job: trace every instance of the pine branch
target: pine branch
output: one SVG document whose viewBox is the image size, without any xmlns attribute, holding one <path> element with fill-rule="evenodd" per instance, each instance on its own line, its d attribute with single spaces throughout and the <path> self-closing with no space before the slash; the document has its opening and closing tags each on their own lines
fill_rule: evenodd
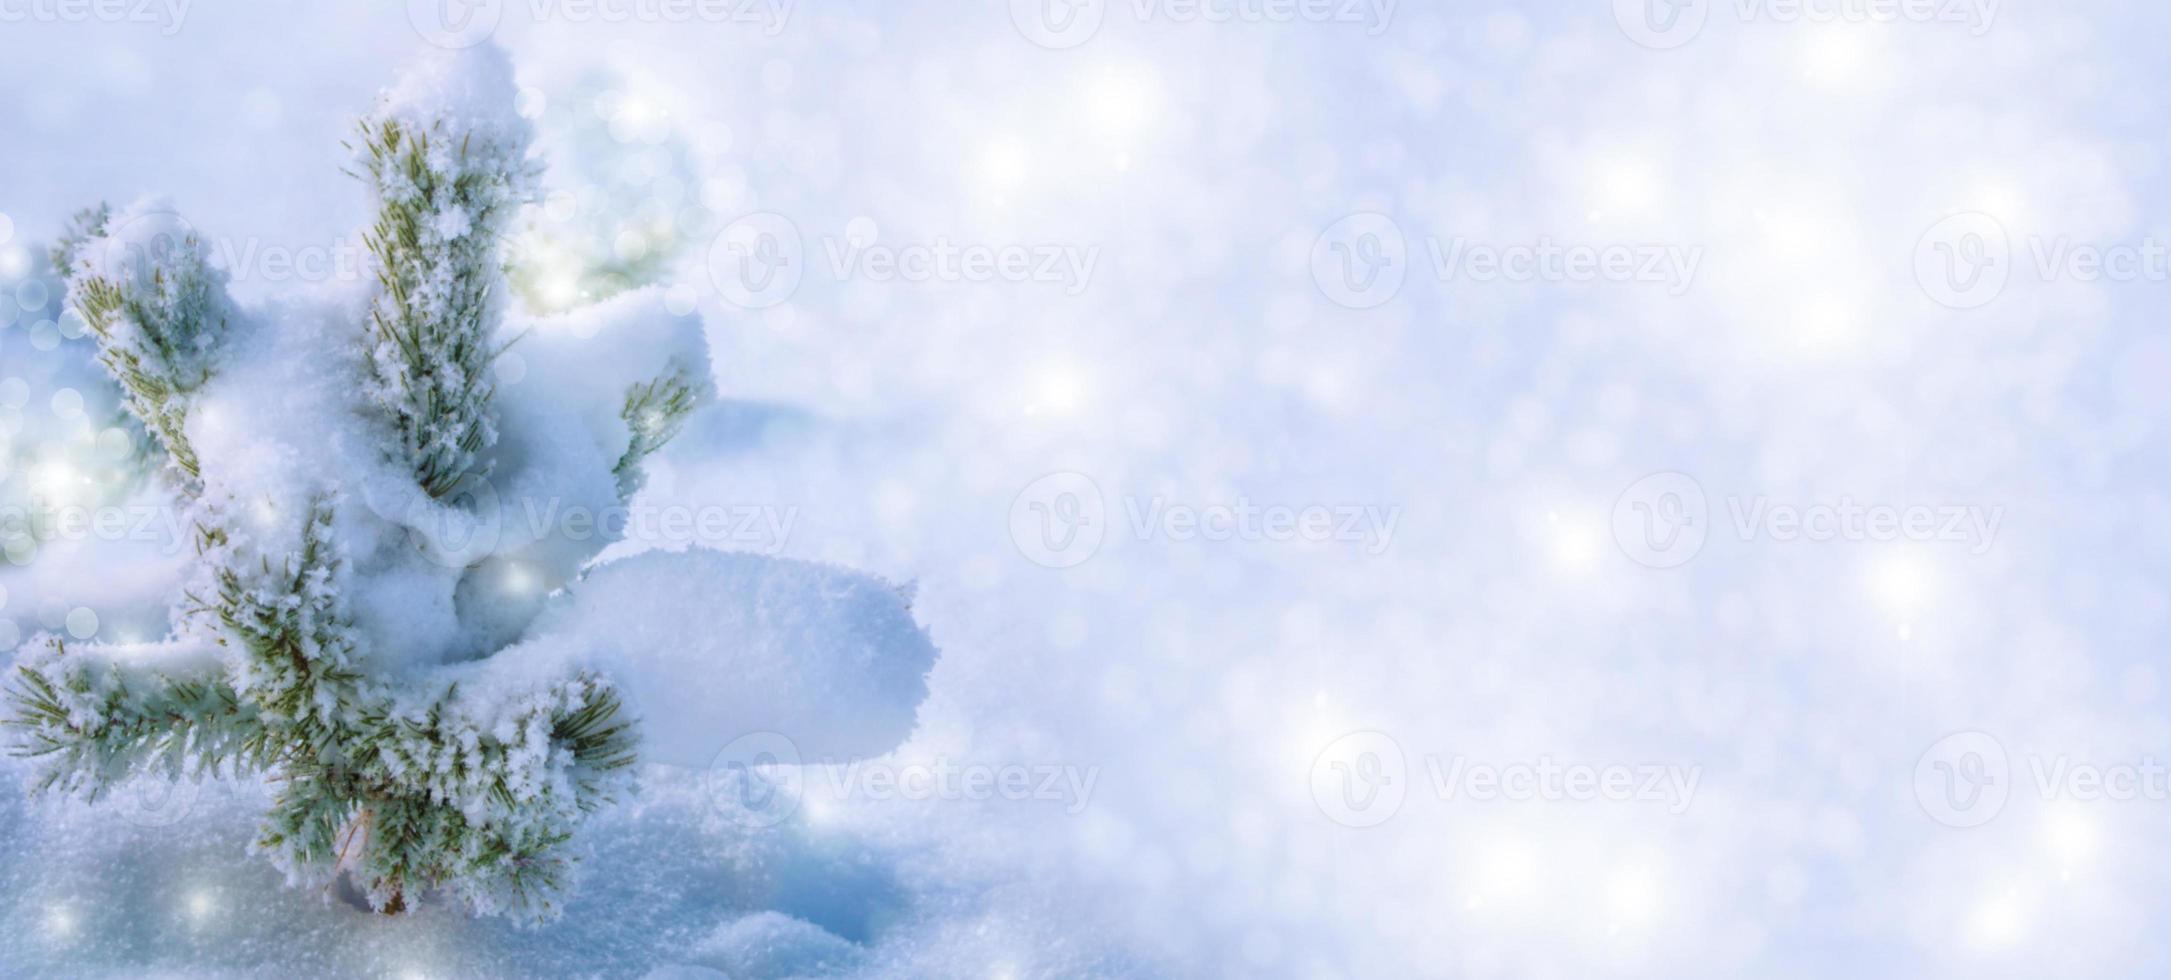
<svg viewBox="0 0 2171 980">
<path fill-rule="evenodd" d="M 230 763 L 249 768 L 263 761 L 262 725 L 251 706 L 241 703 L 224 683 L 212 659 L 186 665 L 169 656 L 147 664 L 126 664 L 101 650 L 69 650 L 61 640 L 49 638 L 18 663 L 3 692 L 8 714 L 0 722 L 15 730 L 10 745 L 13 754 L 38 759 L 42 764 L 37 788 L 96 799 L 115 783 L 143 774 L 172 779 L 216 770 Z"/>
<path fill-rule="evenodd" d="M 80 210 L 71 217 L 48 252 L 52 267 L 64 274 L 75 268 L 86 246 L 105 235 L 111 212 L 110 206 L 103 201 L 93 206 Z"/>
<path fill-rule="evenodd" d="M 647 457 L 660 449 L 678 434 L 700 400 L 702 388 L 682 373 L 673 373 L 630 387 L 621 414 L 631 434 L 629 446 L 614 467 L 620 499 L 630 499 L 646 481 L 641 465 Z"/>
<path fill-rule="evenodd" d="M 366 348 L 371 394 L 393 419 L 402 452 L 426 491 L 441 497 L 477 468 L 479 454 L 496 441 L 492 341 L 501 318 L 500 239 L 520 201 L 529 175 L 516 148 L 480 147 L 444 119 L 425 127 L 385 117 L 361 124 L 358 175 L 372 188 L 378 215 L 363 239 L 373 258 L 379 293 L 370 313 L 370 342 Z"/>
<path fill-rule="evenodd" d="M 122 387 L 127 406 L 165 450 L 190 487 L 200 478 L 200 465 L 185 433 L 189 396 L 209 378 L 228 331 L 231 304 L 225 293 L 226 275 L 211 266 L 201 240 L 184 225 L 150 206 L 115 216 L 103 204 L 79 213 L 52 254 L 70 272 L 69 302 L 98 340 L 100 362 Z"/>
</svg>

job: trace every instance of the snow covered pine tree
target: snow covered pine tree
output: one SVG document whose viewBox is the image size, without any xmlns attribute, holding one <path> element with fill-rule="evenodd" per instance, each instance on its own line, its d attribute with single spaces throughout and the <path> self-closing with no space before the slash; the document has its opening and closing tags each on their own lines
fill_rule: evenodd
<svg viewBox="0 0 2171 980">
<path fill-rule="evenodd" d="M 573 834 L 586 815 L 629 788 L 637 760 L 697 766 L 746 734 L 782 735 L 799 753 L 827 758 L 888 752 L 909 733 L 935 653 L 902 591 L 879 578 L 813 563 L 721 552 L 655 552 L 593 566 L 615 535 L 595 522 L 639 488 L 641 466 L 713 392 L 700 320 L 671 312 L 655 288 L 547 319 L 509 310 L 499 237 L 536 178 L 506 56 L 486 47 L 431 56 L 384 94 L 360 127 L 355 172 L 374 197 L 369 281 L 336 282 L 248 309 L 231 298 L 201 236 L 157 201 L 90 215 L 70 244 L 70 301 L 97 337 L 103 362 L 169 460 L 168 481 L 196 532 L 197 561 L 169 639 L 140 645 L 71 645 L 46 635 L 27 643 L 6 690 L 14 751 L 42 760 L 38 786 L 94 798 L 122 779 L 263 774 L 274 799 L 254 844 L 296 884 L 329 884 L 345 872 L 380 911 L 398 911 L 437 888 L 477 911 L 537 919 L 560 915 L 574 865 Z"/>
</svg>

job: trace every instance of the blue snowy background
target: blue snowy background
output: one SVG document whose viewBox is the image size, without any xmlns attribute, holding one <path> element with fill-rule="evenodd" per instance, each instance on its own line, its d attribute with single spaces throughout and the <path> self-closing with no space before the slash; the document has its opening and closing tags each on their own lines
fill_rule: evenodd
<svg viewBox="0 0 2171 980">
<path fill-rule="evenodd" d="M 215 242 L 244 301 L 336 274 L 367 214 L 340 141 L 400 65 L 431 44 L 504 44 L 544 139 L 593 153 L 537 221 L 608 227 L 591 259 L 669 257 L 663 279 L 705 316 L 723 403 L 669 448 L 642 499 L 652 508 L 724 508 L 733 521 L 636 533 L 620 552 L 700 544 L 843 562 L 918 584 L 915 612 L 942 650 L 912 740 L 881 765 L 1025 773 L 1037 792 L 903 790 L 823 776 L 785 825 L 749 830 L 714 817 L 696 771 L 653 770 L 649 796 L 596 821 L 587 883 L 562 922 L 529 932 L 436 909 L 389 921 L 290 891 L 244 853 L 258 787 L 215 784 L 90 807 L 0 789 L 0 974 L 679 975 L 1498 977 L 2164 976 L 2171 798 L 2163 668 L 2171 506 L 2161 486 L 2171 372 L 2163 4 L 2035 0 L 1648 0 L 1438 4 L 1297 0 L 901 3 L 149 3 L 0 2 L 0 440 L 91 425 L 45 362 L 68 350 L 33 260 L 77 207 L 159 191 Z M 115 638 L 167 592 L 161 557 L 59 547 L 0 564 L 0 647 L 42 630 Z M 537 276 L 564 282 L 583 259 L 537 252 Z M 0 489 L 57 473 L 28 464 L 0 472 Z M 1023 265 L 941 265 L 942 249 Z"/>
</svg>

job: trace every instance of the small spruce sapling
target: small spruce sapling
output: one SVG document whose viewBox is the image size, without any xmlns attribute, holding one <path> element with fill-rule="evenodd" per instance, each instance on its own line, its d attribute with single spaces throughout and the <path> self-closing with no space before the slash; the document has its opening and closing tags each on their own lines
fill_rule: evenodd
<svg viewBox="0 0 2171 980">
<path fill-rule="evenodd" d="M 502 515 L 450 491 L 496 470 L 525 493 L 575 495 L 598 483 L 623 499 L 640 486 L 642 465 L 712 393 L 698 319 L 660 315 L 657 295 L 629 295 L 590 315 L 573 339 L 615 345 L 581 364 L 578 389 L 509 404 L 495 386 L 495 364 L 535 322 L 509 326 L 500 238 L 536 175 L 503 53 L 489 48 L 444 55 L 386 95 L 360 128 L 354 173 L 372 193 L 371 278 L 262 308 L 237 305 L 202 238 L 160 203 L 86 212 L 65 250 L 71 304 L 90 329 L 128 407 L 165 451 L 172 494 L 193 523 L 197 564 L 167 640 L 137 645 L 69 644 L 48 635 L 29 642 L 5 688 L 14 751 L 41 761 L 37 787 L 96 798 L 124 779 L 263 774 L 275 797 L 253 844 L 296 884 L 323 885 L 349 874 L 375 908 L 392 913 L 439 889 L 478 911 L 538 920 L 558 914 L 574 868 L 573 834 L 588 815 L 627 789 L 637 746 L 632 714 L 614 681 L 592 668 L 498 656 L 521 622 L 459 640 L 475 570 L 492 562 L 532 561 L 552 589 L 573 579 L 609 536 L 568 546 L 544 533 L 448 562 L 425 518 L 464 507 L 482 524 Z"/>
</svg>

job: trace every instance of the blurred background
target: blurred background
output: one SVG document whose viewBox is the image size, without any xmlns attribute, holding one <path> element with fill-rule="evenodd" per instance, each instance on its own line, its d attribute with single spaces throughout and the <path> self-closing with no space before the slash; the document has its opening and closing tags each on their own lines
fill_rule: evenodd
<svg viewBox="0 0 2171 980">
<path fill-rule="evenodd" d="M 707 816 L 694 774 L 656 771 L 652 799 L 599 820 L 594 879 L 562 924 L 531 933 L 445 915 L 358 922 L 245 861 L 250 787 L 156 788 L 106 807 L 0 799 L 0 963 L 52 974 L 324 968 L 340 975 L 639 974 L 681 962 L 757 977 L 803 971 L 909 976 L 2163 976 L 2171 742 L 2162 687 L 2171 509 L 2162 486 L 2171 356 L 2164 68 L 2171 9 L 2126 0 L 1589 0 L 1437 5 L 1385 0 L 1028 0 L 939 4 L 522 0 L 361 5 L 0 0 L 0 397 L 0 503 L 16 513 L 155 493 L 43 253 L 77 208 L 161 192 L 207 237 L 245 302 L 359 275 L 366 204 L 340 141 L 402 64 L 429 47 L 500 43 L 511 53 L 549 172 L 509 254 L 524 304 L 549 313 L 652 282 L 705 316 L 723 402 L 667 451 L 641 499 L 761 519 L 635 534 L 615 552 L 700 545 L 843 562 L 918 584 L 916 611 L 943 651 L 901 766 L 957 762 L 1059 777 L 1052 795 L 882 792 L 820 779 L 788 829 L 756 836 Z M 109 639 L 160 633 L 180 554 L 167 540 L 75 541 L 0 526 L 0 651 L 43 631 Z M 812 959 L 718 961 L 716 933 L 770 928 L 769 910 L 812 922 L 839 943 Z"/>
</svg>

